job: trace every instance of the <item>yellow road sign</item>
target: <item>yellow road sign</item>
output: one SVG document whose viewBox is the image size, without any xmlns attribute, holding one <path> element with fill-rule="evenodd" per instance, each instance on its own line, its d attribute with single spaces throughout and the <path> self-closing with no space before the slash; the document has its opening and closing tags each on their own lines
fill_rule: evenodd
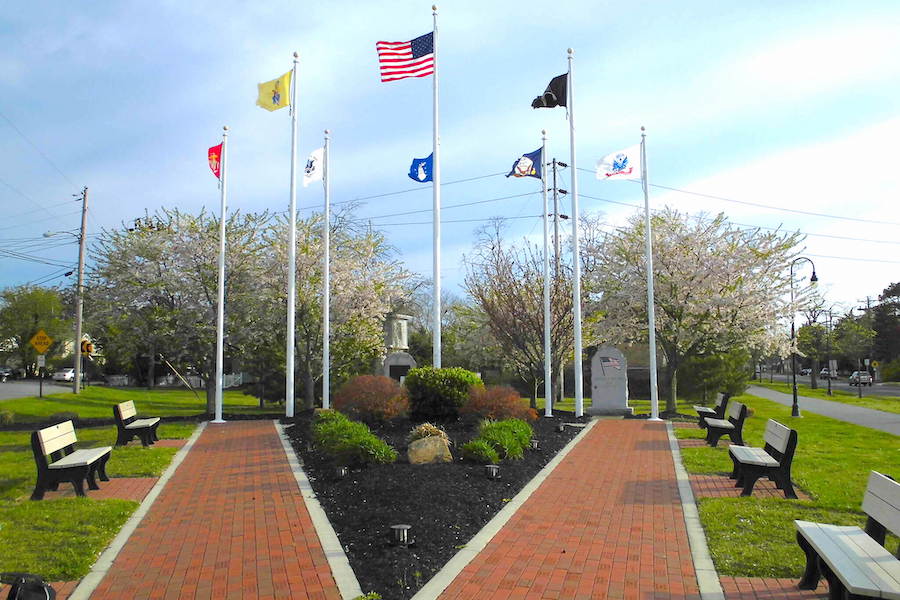
<svg viewBox="0 0 900 600">
<path fill-rule="evenodd" d="M 43 329 L 40 329 L 30 340 L 31 345 L 36 349 L 39 354 L 45 354 L 47 350 L 54 341 Z"/>
</svg>

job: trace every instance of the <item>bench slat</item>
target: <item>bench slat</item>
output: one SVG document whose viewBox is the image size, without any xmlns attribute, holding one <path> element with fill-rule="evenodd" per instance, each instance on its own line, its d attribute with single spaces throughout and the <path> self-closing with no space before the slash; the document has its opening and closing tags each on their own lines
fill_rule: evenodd
<svg viewBox="0 0 900 600">
<path fill-rule="evenodd" d="M 866 566 L 866 575 L 881 589 L 883 598 L 900 598 L 900 561 L 864 532 L 860 530 L 841 536 L 850 549 L 855 550 L 854 558 L 858 561 L 862 561 Z M 849 591 L 854 593 L 858 591 L 848 587 Z"/>
<path fill-rule="evenodd" d="M 767 422 L 764 438 L 765 442 L 780 452 L 784 453 L 789 442 L 791 429 L 773 420 L 769 419 Z"/>
<path fill-rule="evenodd" d="M 161 420 L 158 418 L 148 418 L 146 419 L 142 419 L 136 420 L 125 426 L 127 430 L 128 429 L 138 429 L 148 427 L 153 425 L 159 422 Z"/>
<path fill-rule="evenodd" d="M 819 556 L 839 577 L 844 584 L 855 593 L 863 593 L 880 597 L 880 589 L 877 585 L 861 567 L 848 556 L 846 546 L 839 542 L 835 535 L 849 533 L 855 531 L 865 535 L 863 531 L 856 527 L 850 526 L 837 526 L 794 520 L 797 529 L 816 551 Z"/>
<path fill-rule="evenodd" d="M 895 534 L 900 534 L 900 483 L 894 481 L 880 473 L 871 471 L 866 492 L 863 499 L 862 506 L 863 510 Z"/>
<path fill-rule="evenodd" d="M 729 453 L 733 455 L 741 463 L 765 466 L 777 467 L 780 463 L 762 449 L 743 446 L 730 445 L 729 449 Z"/>
<path fill-rule="evenodd" d="M 42 451 L 45 456 L 57 451 L 70 445 L 77 441 L 72 421 L 65 421 L 65 422 L 43 429 L 38 432 L 38 437 L 40 441 Z"/>
<path fill-rule="evenodd" d="M 118 404 L 118 408 L 122 419 L 127 419 L 137 414 L 137 412 L 133 401 L 129 401 L 122 403 Z"/>
<path fill-rule="evenodd" d="M 711 425 L 718 428 L 730 429 L 734 429 L 734 425 L 730 421 L 718 419 L 706 419 L 707 425 Z"/>
<path fill-rule="evenodd" d="M 63 469 L 76 466 L 84 466 L 92 463 L 111 451 L 111 447 L 101 447 L 97 448 L 78 450 L 49 465 L 48 468 L 53 469 Z"/>
</svg>

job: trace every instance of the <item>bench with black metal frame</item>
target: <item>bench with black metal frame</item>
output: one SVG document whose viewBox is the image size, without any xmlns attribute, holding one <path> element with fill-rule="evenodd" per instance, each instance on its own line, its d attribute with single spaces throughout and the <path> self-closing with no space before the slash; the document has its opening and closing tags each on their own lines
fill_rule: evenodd
<svg viewBox="0 0 900 600">
<path fill-rule="evenodd" d="M 786 498 L 794 499 L 798 498 L 791 483 L 791 466 L 797 443 L 797 432 L 769 418 L 766 425 L 763 448 L 733 445 L 728 450 L 733 463 L 731 478 L 736 479 L 735 487 L 744 487 L 740 496 L 750 496 L 757 480 L 761 477 L 766 476 L 775 483 L 777 488 L 782 490 Z"/>
<path fill-rule="evenodd" d="M 698 414 L 698 424 L 701 429 L 706 427 L 706 418 L 724 419 L 728 401 L 731 395 L 723 392 L 715 404 L 715 408 L 699 405 L 694 405 L 693 408 Z"/>
<path fill-rule="evenodd" d="M 798 585 L 800 589 L 815 590 L 821 577 L 825 576 L 829 587 L 829 597 L 833 599 L 856 598 L 900 598 L 900 559 L 884 547 L 887 530 L 900 536 L 900 484 L 884 474 L 871 471 L 861 507 L 868 517 L 864 530 L 854 526 L 841 526 L 794 520 L 798 543 L 806 555 L 806 569 Z"/>
<path fill-rule="evenodd" d="M 53 426 L 32 432 L 31 443 L 37 469 L 37 481 L 30 499 L 35 500 L 42 499 L 46 490 L 56 491 L 61 482 L 71 482 L 77 496 L 85 496 L 84 482 L 87 481 L 89 490 L 99 490 L 96 480 L 98 474 L 101 481 L 110 481 L 104 468 L 111 454 L 111 446 L 83 449 L 74 449 L 77 439 L 72 421 L 66 421 Z"/>
<path fill-rule="evenodd" d="M 706 418 L 707 430 L 706 440 L 709 445 L 715 447 L 722 436 L 728 434 L 733 444 L 744 445 L 742 437 L 742 428 L 747 415 L 747 407 L 743 404 L 739 402 L 730 402 L 726 412 L 726 418 L 722 419 Z"/>
<path fill-rule="evenodd" d="M 133 438 L 138 436 L 143 446 L 149 446 L 159 439 L 156 431 L 161 419 L 157 417 L 139 419 L 133 401 L 129 401 L 115 405 L 113 410 L 118 432 L 116 446 L 127 444 Z"/>
</svg>

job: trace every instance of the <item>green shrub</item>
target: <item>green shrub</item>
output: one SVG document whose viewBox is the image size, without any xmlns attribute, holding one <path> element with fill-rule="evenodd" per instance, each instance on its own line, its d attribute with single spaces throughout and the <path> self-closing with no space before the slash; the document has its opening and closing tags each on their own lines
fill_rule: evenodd
<svg viewBox="0 0 900 600">
<path fill-rule="evenodd" d="M 340 464 L 348 466 L 361 466 L 369 464 L 385 464 L 395 462 L 398 454 L 387 444 L 373 434 L 365 424 L 352 421 L 340 413 L 333 411 L 322 411 L 317 414 L 313 429 L 313 440 L 317 447 L 334 458 Z"/>
<path fill-rule="evenodd" d="M 407 442 L 410 443 L 419 439 L 435 436 L 440 437 L 449 443 L 451 442 L 446 432 L 442 429 L 430 423 L 426 422 L 414 427 L 407 436 Z"/>
<path fill-rule="evenodd" d="M 350 378 L 335 394 L 333 404 L 334 408 L 352 418 L 368 423 L 382 423 L 406 414 L 409 407 L 409 402 L 403 390 L 398 382 L 390 377 L 374 375 L 363 375 Z"/>
<path fill-rule="evenodd" d="M 900 381 L 900 356 L 891 361 L 884 364 L 881 372 L 882 380 L 894 382 Z"/>
<path fill-rule="evenodd" d="M 405 386 L 408 392 L 412 419 L 418 420 L 440 420 L 457 418 L 460 409 L 466 401 L 472 386 L 484 386 L 478 374 L 457 367 L 440 369 L 432 367 L 423 367 L 410 370 L 405 379 Z"/>
<path fill-rule="evenodd" d="M 524 405 L 520 395 L 515 389 L 505 386 L 492 386 L 482 387 L 474 386 L 470 388 L 469 397 L 459 411 L 461 417 L 471 419 L 475 421 L 484 419 L 499 420 L 515 418 L 527 421 L 533 421 L 537 419 L 536 411 Z"/>
<path fill-rule="evenodd" d="M 529 446 L 533 431 L 530 425 L 518 419 L 509 419 L 502 421 L 485 421 L 480 425 L 478 438 L 488 443 L 500 454 L 505 458 L 514 459 L 519 459 L 523 457 L 525 448 Z"/>
<path fill-rule="evenodd" d="M 48 417 L 48 421 L 58 424 L 67 421 L 71 421 L 75 422 L 79 419 L 79 415 L 74 412 L 58 412 L 53 414 Z"/>
<path fill-rule="evenodd" d="M 6 410 L 0 412 L 0 425 L 11 425 L 15 422 L 15 417 L 13 412 Z"/>
<path fill-rule="evenodd" d="M 496 450 L 486 441 L 479 438 L 466 443 L 462 447 L 462 457 L 466 460 L 482 464 L 497 464 L 499 461 L 499 456 Z"/>
</svg>

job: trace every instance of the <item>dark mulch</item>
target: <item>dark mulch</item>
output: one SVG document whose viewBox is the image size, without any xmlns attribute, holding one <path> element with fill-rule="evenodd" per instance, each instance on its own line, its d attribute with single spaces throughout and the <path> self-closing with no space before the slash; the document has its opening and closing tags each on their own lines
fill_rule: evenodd
<svg viewBox="0 0 900 600">
<path fill-rule="evenodd" d="M 336 465 L 321 453 L 308 450 L 310 411 L 296 415 L 296 425 L 286 430 L 317 496 L 340 540 L 363 590 L 379 592 L 386 599 L 409 599 L 562 449 L 582 428 L 565 427 L 563 432 L 556 431 L 560 423 L 587 423 L 588 417 L 576 418 L 572 413 L 558 412 L 551 418 L 540 417 L 533 425 L 540 450 L 527 450 L 523 460 L 501 462 L 501 479 L 487 479 L 484 466 L 463 462 L 458 457 L 458 447 L 475 436 L 474 427 L 456 423 L 442 424 L 453 442 L 454 462 L 436 465 L 410 465 L 406 460 L 406 436 L 415 423 L 405 420 L 371 429 L 400 453 L 396 464 L 374 466 L 351 472 L 344 478 L 338 478 Z M 409 523 L 414 544 L 407 548 L 393 546 L 390 542 L 390 525 Z"/>
</svg>

